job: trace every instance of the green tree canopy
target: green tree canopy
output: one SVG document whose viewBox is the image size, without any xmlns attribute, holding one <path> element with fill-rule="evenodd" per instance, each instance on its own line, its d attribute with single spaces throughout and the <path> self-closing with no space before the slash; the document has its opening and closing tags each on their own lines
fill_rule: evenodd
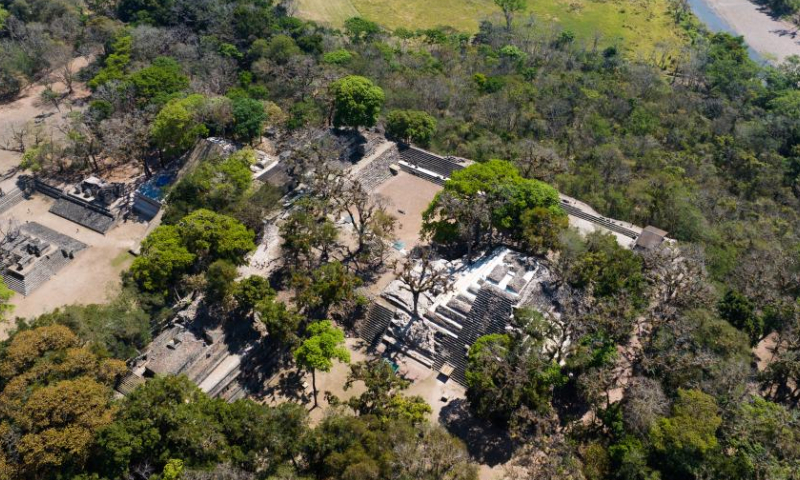
<svg viewBox="0 0 800 480">
<path fill-rule="evenodd" d="M 413 110 L 393 110 L 387 115 L 386 122 L 386 130 L 388 134 L 405 142 L 413 142 L 427 146 L 436 130 L 436 120 L 426 112 Z"/>
<path fill-rule="evenodd" d="M 262 133 L 267 118 L 267 114 L 264 105 L 261 101 L 245 97 L 237 97 L 232 99 L 233 127 L 233 132 L 236 138 L 244 142 L 251 142 L 259 137 Z"/>
<path fill-rule="evenodd" d="M 252 191 L 252 173 L 249 168 L 256 162 L 255 152 L 249 147 L 240 150 L 225 158 L 215 157 L 202 162 L 171 189 L 169 196 L 169 203 L 164 216 L 165 223 L 175 223 L 189 213 L 197 209 L 207 209 L 222 213 L 228 213 L 247 198 Z"/>
<path fill-rule="evenodd" d="M 332 312 L 343 314 L 351 311 L 358 299 L 355 289 L 361 285 L 362 281 L 350 272 L 345 265 L 337 261 L 322 265 L 310 273 L 297 272 L 293 277 L 293 284 L 298 291 L 297 302 L 308 313 L 323 317 Z"/>
<path fill-rule="evenodd" d="M 717 431 L 722 423 L 717 404 L 713 397 L 698 390 L 678 390 L 678 397 L 673 405 L 671 415 L 657 421 L 650 431 L 650 439 L 656 452 L 661 456 L 665 470 L 681 474 L 691 473 L 699 467 L 704 457 L 713 453 L 718 449 Z"/>
<path fill-rule="evenodd" d="M 208 135 L 209 131 L 200 118 L 200 111 L 206 100 L 202 95 L 191 95 L 185 98 L 171 100 L 160 110 L 150 127 L 150 133 L 152 140 L 164 157 L 173 158 L 180 155 L 189 149 L 197 139 Z"/>
<path fill-rule="evenodd" d="M 471 408 L 480 416 L 506 426 L 510 424 L 521 431 L 527 428 L 530 418 L 549 411 L 554 386 L 563 384 L 565 379 L 558 364 L 544 354 L 543 337 L 529 334 L 535 332 L 544 319 L 531 311 L 518 312 L 516 319 L 523 333 L 513 334 L 492 334 L 479 337 L 469 349 L 466 375 L 467 395 Z"/>
<path fill-rule="evenodd" d="M 168 290 L 194 263 L 196 256 L 187 249 L 182 239 L 180 231 L 176 226 L 166 225 L 161 225 L 151 232 L 143 242 L 141 246 L 141 254 L 133 261 L 130 271 L 133 278 L 146 291 L 166 294 Z"/>
<path fill-rule="evenodd" d="M 383 90 L 379 87 L 374 85 L 372 81 L 362 76 L 350 75 L 331 83 L 330 90 L 333 100 L 332 120 L 335 127 L 370 127 L 375 126 L 385 99 Z"/>
<path fill-rule="evenodd" d="M 314 392 L 314 402 L 317 407 L 316 371 L 329 372 L 333 366 L 333 359 L 346 363 L 350 361 L 350 353 L 344 345 L 344 333 L 327 320 L 312 323 L 308 327 L 306 333 L 307 337 L 294 352 L 295 360 L 299 366 L 311 372 Z"/>
<path fill-rule="evenodd" d="M 140 348 L 144 347 L 150 340 L 150 317 L 130 294 L 124 292 L 108 305 L 71 305 L 43 314 L 30 322 L 31 326 L 37 327 L 56 324 L 67 326 L 82 339 L 90 344 L 96 351 L 106 353 L 123 360 L 135 356 Z"/>
<path fill-rule="evenodd" d="M 236 265 L 244 263 L 244 255 L 255 248 L 254 239 L 254 233 L 233 218 L 204 209 L 199 209 L 184 217 L 177 225 L 182 240 L 187 249 L 197 255 L 202 262 L 212 262 L 219 259 L 226 260 Z"/>
<path fill-rule="evenodd" d="M 204 209 L 199 209 L 186 216 L 175 225 L 162 225 L 157 228 L 143 241 L 140 256 L 135 259 L 131 268 L 132 278 L 146 291 L 166 295 L 170 287 L 175 287 L 179 278 L 195 267 L 208 265 L 218 260 L 224 260 L 234 265 L 240 265 L 244 260 L 245 254 L 255 248 L 253 232 L 233 218 Z"/>
<path fill-rule="evenodd" d="M 491 241 L 497 233 L 524 244 L 525 240 L 525 226 L 531 227 L 534 218 L 529 217 L 525 223 L 522 218 L 528 212 L 537 208 L 545 209 L 550 217 L 561 218 L 567 216 L 561 208 L 558 193 L 554 188 L 543 182 L 522 177 L 514 165 L 503 160 L 491 160 L 487 162 L 474 164 L 453 173 L 441 192 L 437 194 L 423 215 L 423 232 L 438 242 L 465 245 L 469 248 Z"/>
<path fill-rule="evenodd" d="M 103 359 L 84 347 L 76 335 L 63 325 L 52 325 L 15 332 L 0 350 L 0 457 L 0 474 L 4 474 L 12 462 L 19 467 L 12 478 L 33 479 L 53 479 L 82 472 L 95 441 L 95 433 L 112 422 L 116 410 L 112 404 L 112 385 L 127 371 L 123 361 L 112 359 Z"/>
<path fill-rule="evenodd" d="M 754 302 L 741 293 L 733 290 L 728 290 L 718 305 L 718 309 L 720 317 L 732 324 L 736 328 L 746 333 L 750 338 L 752 345 L 756 345 L 764 333 L 764 319 L 756 313 Z"/>
<path fill-rule="evenodd" d="M 207 467 L 226 460 L 250 469 L 259 467 L 269 470 L 297 455 L 306 427 L 306 417 L 303 407 L 289 402 L 274 409 L 245 399 L 230 403 L 220 399 L 211 399 L 187 378 L 182 376 L 154 378 L 122 400 L 120 414 L 114 423 L 104 428 L 98 436 L 98 450 L 95 456 L 96 470 L 110 478 L 116 478 L 135 466 L 146 462 L 160 469 L 173 459 L 180 458 L 189 467 Z"/>
<path fill-rule="evenodd" d="M 527 5 L 527 0 L 494 0 L 494 2 L 502 11 L 506 20 L 507 31 L 510 31 L 512 26 L 513 18 L 516 13 L 524 10 Z"/>
<path fill-rule="evenodd" d="M 182 67 L 175 59 L 168 57 L 158 57 L 153 61 L 151 65 L 133 73 L 128 77 L 134 86 L 139 97 L 147 101 L 153 101 L 156 103 L 166 103 L 171 95 L 189 88 L 189 79 L 182 72 Z"/>
<path fill-rule="evenodd" d="M 378 24 L 360 17 L 352 17 L 345 20 L 344 24 L 345 30 L 348 35 L 355 42 L 367 41 L 376 35 L 380 32 L 380 28 Z"/>
</svg>

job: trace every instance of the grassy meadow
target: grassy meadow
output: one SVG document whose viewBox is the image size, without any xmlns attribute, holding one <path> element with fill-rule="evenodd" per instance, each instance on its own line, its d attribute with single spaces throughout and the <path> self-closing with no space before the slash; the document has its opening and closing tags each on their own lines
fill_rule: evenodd
<svg viewBox="0 0 800 480">
<path fill-rule="evenodd" d="M 549 28 L 554 24 L 574 32 L 579 39 L 590 41 L 599 36 L 601 45 L 620 43 L 629 54 L 648 56 L 655 51 L 673 50 L 686 41 L 679 27 L 674 24 L 669 14 L 669 0 L 529 0 L 528 12 L 536 17 L 543 28 Z M 401 27 L 413 29 L 447 25 L 463 31 L 476 32 L 481 19 L 495 17 L 499 21 L 503 20 L 492 0 L 296 0 L 299 16 L 340 27 L 344 20 L 357 14 L 391 29 Z M 528 14 L 519 14 L 518 19 L 526 18 Z"/>
</svg>

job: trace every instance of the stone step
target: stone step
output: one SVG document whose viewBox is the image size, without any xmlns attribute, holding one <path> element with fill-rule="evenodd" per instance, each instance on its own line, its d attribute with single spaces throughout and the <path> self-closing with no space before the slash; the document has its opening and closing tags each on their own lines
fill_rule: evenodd
<svg viewBox="0 0 800 480">
<path fill-rule="evenodd" d="M 4 213 L 13 207 L 18 204 L 25 198 L 24 193 L 20 189 L 15 187 L 11 191 L 7 192 L 4 196 L 0 197 L 0 213 Z"/>
</svg>

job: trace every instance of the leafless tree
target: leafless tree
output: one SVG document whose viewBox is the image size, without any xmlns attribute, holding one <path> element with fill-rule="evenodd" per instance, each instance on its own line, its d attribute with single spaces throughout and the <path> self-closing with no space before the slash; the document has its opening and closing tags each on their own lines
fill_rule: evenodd
<svg viewBox="0 0 800 480">
<path fill-rule="evenodd" d="M 517 154 L 515 162 L 519 169 L 521 174 L 527 178 L 535 178 L 547 181 L 552 181 L 553 177 L 557 174 L 565 172 L 567 168 L 566 161 L 558 153 L 555 149 L 530 139 L 522 139 L 515 147 Z"/>
<path fill-rule="evenodd" d="M 476 465 L 472 462 L 464 445 L 440 426 L 426 426 L 420 436 L 407 442 L 403 442 L 395 447 L 395 465 L 397 469 L 397 478 L 412 478 L 422 480 L 470 480 L 477 477 Z"/>
<path fill-rule="evenodd" d="M 638 433 L 643 437 L 647 435 L 653 422 L 658 418 L 667 415 L 669 408 L 669 402 L 658 381 L 645 377 L 636 377 L 631 379 L 625 391 L 623 404 L 624 414 L 623 418 L 629 429 Z"/>
<path fill-rule="evenodd" d="M 114 117 L 103 121 L 99 127 L 102 137 L 104 149 L 107 155 L 126 163 L 135 162 L 141 162 L 146 176 L 152 176 L 147 160 L 149 127 L 148 123 L 141 113 L 128 113 L 118 117 Z"/>
<path fill-rule="evenodd" d="M 452 282 L 452 277 L 450 272 L 438 265 L 429 248 L 419 248 L 415 254 L 410 254 L 397 274 L 402 283 L 402 288 L 410 292 L 413 300 L 413 314 L 418 317 L 418 307 L 420 295 L 429 292 L 441 293 L 450 289 Z"/>
<path fill-rule="evenodd" d="M 394 231 L 396 219 L 387 212 L 385 200 L 370 195 L 357 180 L 353 181 L 348 178 L 342 178 L 343 186 L 339 191 L 339 197 L 334 199 L 340 209 L 345 212 L 353 227 L 357 238 L 358 244 L 355 252 L 351 252 L 353 256 L 363 253 L 370 247 L 377 247 L 376 243 L 384 243 L 390 239 Z"/>
<path fill-rule="evenodd" d="M 42 128 L 31 123 L 18 124 L 10 123 L 3 128 L 5 132 L 0 148 L 4 150 L 23 153 L 28 149 L 40 145 L 44 140 L 44 133 Z"/>
</svg>

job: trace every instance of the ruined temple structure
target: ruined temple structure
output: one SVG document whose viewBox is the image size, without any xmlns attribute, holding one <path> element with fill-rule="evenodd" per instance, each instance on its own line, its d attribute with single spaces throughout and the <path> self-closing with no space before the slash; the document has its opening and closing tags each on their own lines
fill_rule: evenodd
<svg viewBox="0 0 800 480">
<path fill-rule="evenodd" d="M 108 182 L 95 176 L 90 176 L 76 184 L 65 187 L 53 184 L 46 180 L 21 174 L 17 182 L 21 190 L 30 194 L 36 191 L 54 198 L 55 202 L 49 211 L 54 214 L 97 232 L 104 234 L 118 223 L 129 211 L 129 201 L 130 197 L 126 184 Z"/>
<path fill-rule="evenodd" d="M 203 391 L 213 397 L 232 401 L 246 397 L 246 392 L 242 383 L 243 367 L 249 354 L 258 342 L 258 335 L 247 322 L 235 322 L 225 325 L 201 309 L 197 299 L 152 340 L 144 352 L 130 362 L 131 371 L 116 388 L 119 393 L 125 395 L 149 378 L 166 375 L 185 375 Z"/>
<path fill-rule="evenodd" d="M 119 183 L 110 183 L 94 176 L 90 176 L 72 187 L 67 187 L 49 211 L 85 227 L 103 234 L 111 229 L 118 222 L 125 212 L 124 208 L 127 204 L 125 184 Z"/>
<path fill-rule="evenodd" d="M 370 307 L 367 318 L 360 329 L 360 336 L 379 352 L 404 355 L 460 384 L 465 385 L 466 356 L 470 346 L 481 336 L 496 333 L 504 333 L 509 327 L 515 308 L 529 304 L 529 300 L 540 290 L 542 281 L 550 277 L 549 270 L 536 259 L 506 248 L 500 248 L 469 265 L 458 262 L 442 262 L 441 267 L 450 269 L 453 280 L 452 289 L 420 299 L 420 317 L 413 317 L 411 299 L 398 280 L 389 285 Z"/>
<path fill-rule="evenodd" d="M 87 247 L 81 242 L 36 223 L 26 223 L 8 233 L 0 244 L 0 266 L 5 283 L 11 289 L 23 295 L 28 295 L 48 280 L 60 270 L 73 260 L 76 254 Z"/>
</svg>

